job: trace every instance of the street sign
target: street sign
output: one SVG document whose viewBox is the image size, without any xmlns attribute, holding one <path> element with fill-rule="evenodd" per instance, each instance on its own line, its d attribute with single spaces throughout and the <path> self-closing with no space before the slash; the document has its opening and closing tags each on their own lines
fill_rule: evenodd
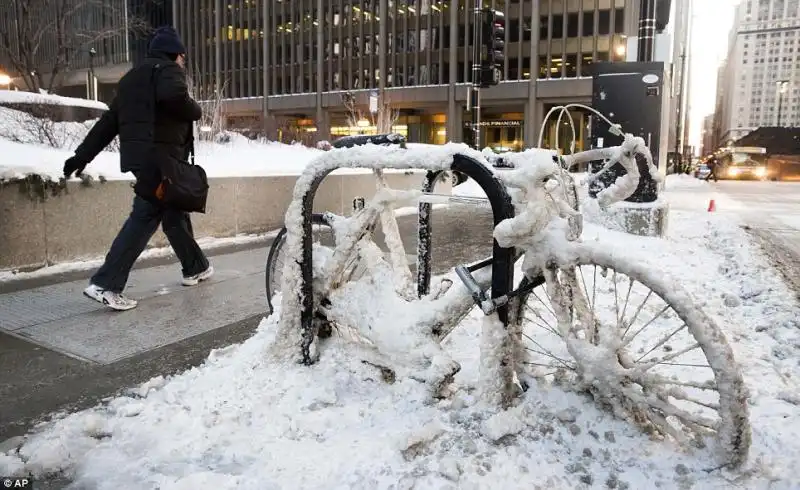
<svg viewBox="0 0 800 490">
<path fill-rule="evenodd" d="M 369 100 L 369 108 L 370 112 L 374 114 L 378 112 L 378 93 L 374 91 L 370 93 Z"/>
</svg>

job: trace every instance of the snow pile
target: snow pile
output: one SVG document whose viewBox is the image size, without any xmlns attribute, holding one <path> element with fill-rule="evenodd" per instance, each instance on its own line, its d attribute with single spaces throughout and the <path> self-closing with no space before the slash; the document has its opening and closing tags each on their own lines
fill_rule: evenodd
<svg viewBox="0 0 800 490">
<path fill-rule="evenodd" d="M 196 145 L 197 152 L 196 161 L 203 166 L 209 177 L 250 177 L 299 174 L 307 163 L 323 152 L 299 145 L 289 145 L 273 142 L 263 143 L 238 138 L 227 144 L 200 142 Z M 73 146 L 66 149 L 58 149 L 19 143 L 0 138 L 0 152 L 5 156 L 0 162 L 0 182 L 24 178 L 29 175 L 38 175 L 48 180 L 56 181 L 62 177 L 64 161 L 73 155 L 74 146 L 80 143 L 82 137 L 74 137 L 69 140 Z M 132 174 L 119 172 L 119 154 L 105 151 L 99 154 L 88 166 L 84 174 L 95 179 L 116 180 L 133 180 Z"/>
<path fill-rule="evenodd" d="M 0 90 L 0 104 L 27 104 L 50 105 L 56 105 L 76 107 L 83 107 L 104 110 L 108 110 L 108 106 L 104 102 L 77 98 L 66 97 L 47 93 L 44 91 L 37 93 L 22 91 Z"/>
<path fill-rule="evenodd" d="M 355 345 L 334 335 L 320 352 L 319 362 L 310 368 L 267 354 L 277 347 L 297 351 L 293 341 L 287 344 L 279 311 L 263 321 L 256 335 L 242 344 L 214 351 L 204 365 L 168 379 L 156 378 L 101 406 L 65 417 L 31 435 L 19 450 L 0 457 L 0 474 L 65 472 L 81 488 L 124 490 L 138 488 L 196 489 L 211 485 L 223 489 L 301 488 L 305 489 L 462 488 L 498 488 L 507 489 L 601 487 L 616 488 L 791 489 L 800 485 L 795 469 L 800 453 L 800 416 L 798 351 L 800 344 L 800 306 L 761 253 L 730 216 L 674 210 L 667 239 L 636 237 L 587 225 L 582 239 L 624 252 L 635 262 L 681 279 L 681 284 L 724 329 L 743 371 L 750 394 L 753 443 L 749 461 L 737 472 L 719 469 L 709 450 L 681 448 L 671 442 L 652 441 L 636 428 L 601 410 L 585 396 L 533 384 L 518 407 L 500 413 L 481 402 L 480 391 L 487 373 L 479 361 L 482 341 L 502 334 L 476 310 L 444 341 L 445 350 L 461 364 L 453 397 L 432 405 L 425 385 L 405 378 L 386 377 L 386 373 L 362 362 Z M 352 299 L 353 304 L 370 304 L 376 292 L 363 288 Z M 408 314 L 407 309 L 382 313 L 385 321 Z M 338 158 L 334 152 L 319 161 L 317 171 Z"/>
<path fill-rule="evenodd" d="M 96 121 L 48 123 L 47 133 L 55 135 L 56 144 L 51 144 L 48 137 L 43 137 L 29 115 L 7 108 L 0 108 L 0 153 L 5 156 L 0 162 L 0 182 L 24 178 L 30 175 L 39 175 L 46 180 L 57 181 L 62 177 L 64 161 L 71 156 Z M 291 145 L 275 142 L 254 141 L 235 133 L 229 133 L 228 141 L 224 143 L 201 141 L 196 142 L 196 163 L 203 166 L 210 178 L 231 177 L 255 177 L 300 174 L 308 163 L 325 152 L 321 150 L 296 144 Z M 119 154 L 114 151 L 103 151 L 86 168 L 84 175 L 97 180 L 133 180 L 132 174 L 119 172 Z M 364 173 L 370 170 L 356 169 L 347 163 L 335 174 Z M 429 151 L 436 146 L 410 144 L 408 151 Z"/>
<path fill-rule="evenodd" d="M 80 144 L 96 120 L 83 122 L 57 122 L 38 118 L 28 113 L 18 110 L 0 107 L 0 139 L 5 139 L 17 143 L 61 149 L 72 150 Z"/>
</svg>

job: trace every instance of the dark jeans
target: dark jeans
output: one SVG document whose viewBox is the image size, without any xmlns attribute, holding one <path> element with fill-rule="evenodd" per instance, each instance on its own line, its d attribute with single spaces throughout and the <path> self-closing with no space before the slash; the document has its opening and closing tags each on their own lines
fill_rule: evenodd
<svg viewBox="0 0 800 490">
<path fill-rule="evenodd" d="M 124 289 L 133 265 L 143 251 L 160 224 L 182 266 L 184 277 L 201 273 L 209 267 L 209 262 L 194 238 L 189 214 L 178 210 L 161 208 L 136 195 L 133 200 L 132 211 L 111 246 L 104 263 L 91 279 L 91 283 L 103 289 L 119 293 Z"/>
</svg>

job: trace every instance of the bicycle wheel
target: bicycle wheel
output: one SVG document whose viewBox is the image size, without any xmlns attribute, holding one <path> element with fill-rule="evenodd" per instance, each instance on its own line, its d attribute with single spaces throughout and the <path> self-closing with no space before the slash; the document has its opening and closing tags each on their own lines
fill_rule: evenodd
<svg viewBox="0 0 800 490">
<path fill-rule="evenodd" d="M 287 230 L 284 226 L 279 232 L 272 244 L 268 253 L 265 271 L 265 286 L 268 306 L 270 312 L 274 311 L 272 300 L 275 294 L 281 292 L 282 276 L 285 260 L 284 248 Z M 312 240 L 316 244 L 328 247 L 333 247 L 335 243 L 333 230 L 322 214 L 312 214 L 312 228 L 313 236 Z"/>
<path fill-rule="evenodd" d="M 577 259 L 557 264 L 543 274 L 548 280 L 517 301 L 513 317 L 521 336 L 516 358 L 518 374 L 587 391 L 603 406 L 612 410 L 614 414 L 635 423 L 651 434 L 692 442 L 702 447 L 709 436 L 717 440 L 725 465 L 737 466 L 746 460 L 751 441 L 746 392 L 741 372 L 723 332 L 711 318 L 698 308 L 685 291 L 660 273 L 601 250 L 594 245 L 578 246 Z"/>
</svg>

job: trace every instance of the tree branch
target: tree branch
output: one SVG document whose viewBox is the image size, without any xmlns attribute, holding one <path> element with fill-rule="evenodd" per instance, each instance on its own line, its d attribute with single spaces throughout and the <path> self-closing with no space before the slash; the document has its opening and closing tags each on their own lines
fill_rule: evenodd
<svg viewBox="0 0 800 490">
<path fill-rule="evenodd" d="M 128 15 L 127 29 L 123 21 L 124 13 L 119 7 L 106 0 L 4 0 L 11 4 L 7 14 L 0 22 L 0 52 L 8 61 L 11 67 L 22 80 L 29 91 L 36 92 L 44 86 L 45 76 L 50 76 L 46 88 L 51 91 L 59 88 L 64 73 L 72 69 L 81 52 L 85 52 L 94 44 L 132 33 L 143 33 L 149 30 L 145 21 L 138 16 Z M 100 19 L 95 25 L 86 25 L 86 19 Z M 86 16 L 87 10 L 92 11 L 94 15 Z"/>
</svg>

